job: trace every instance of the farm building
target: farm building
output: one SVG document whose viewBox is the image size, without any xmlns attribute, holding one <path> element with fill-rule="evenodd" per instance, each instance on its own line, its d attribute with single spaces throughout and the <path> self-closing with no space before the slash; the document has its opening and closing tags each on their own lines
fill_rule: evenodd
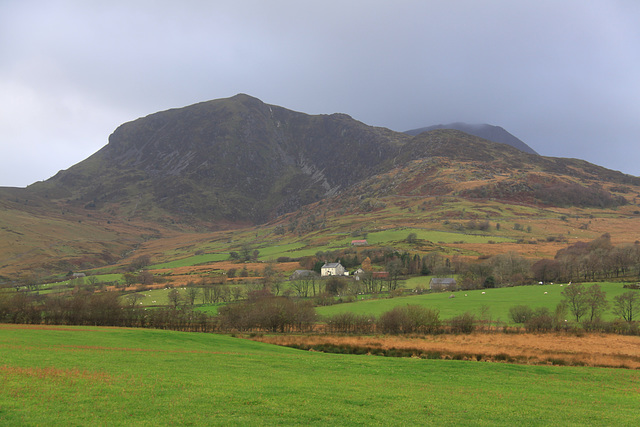
<svg viewBox="0 0 640 427">
<path fill-rule="evenodd" d="M 295 270 L 293 274 L 289 277 L 289 280 L 295 280 L 300 279 L 304 277 L 308 277 L 318 274 L 312 270 Z"/>
<path fill-rule="evenodd" d="M 457 284 L 455 279 L 451 278 L 431 278 L 429 285 L 429 289 L 436 291 L 453 291 L 457 289 Z"/>
<path fill-rule="evenodd" d="M 367 240 L 352 240 L 351 243 L 352 246 L 367 246 L 368 244 Z"/>
<path fill-rule="evenodd" d="M 340 262 L 335 263 L 325 263 L 321 268 L 321 276 L 340 276 L 349 275 L 345 268 L 342 266 Z"/>
</svg>

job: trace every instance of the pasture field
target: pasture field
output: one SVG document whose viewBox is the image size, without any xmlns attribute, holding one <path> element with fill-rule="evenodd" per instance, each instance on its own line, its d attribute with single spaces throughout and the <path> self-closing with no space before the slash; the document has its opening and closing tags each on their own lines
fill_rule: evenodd
<svg viewBox="0 0 640 427">
<path fill-rule="evenodd" d="M 529 425 L 638 425 L 638 370 L 512 365 L 508 364 L 328 354 L 290 349 L 221 335 L 137 329 L 0 325 L 0 425 L 302 425 L 475 425 L 498 426 Z"/>
<path fill-rule="evenodd" d="M 453 232 L 430 230 L 415 228 L 398 228 L 382 231 L 369 233 L 366 240 L 371 244 L 381 244 L 402 241 L 406 239 L 409 234 L 415 233 L 417 239 L 427 240 L 435 243 L 439 242 L 448 243 L 460 242 L 471 243 L 487 243 L 491 241 L 500 243 L 505 242 L 513 242 L 514 239 L 487 235 Z"/>
<path fill-rule="evenodd" d="M 369 299 L 351 303 L 346 303 L 316 308 L 320 315 L 329 316 L 345 312 L 378 316 L 396 306 L 412 304 L 439 309 L 441 319 L 446 319 L 462 314 L 467 311 L 479 316 L 483 310 L 483 306 L 489 307 L 487 313 L 493 321 L 498 320 L 509 323 L 509 308 L 516 305 L 528 305 L 533 308 L 546 307 L 553 313 L 557 305 L 563 298 L 561 292 L 567 284 L 522 286 L 479 290 L 450 292 L 442 292 L 403 297 L 378 299 Z M 606 294 L 608 302 L 612 303 L 614 297 L 627 291 L 621 283 L 603 282 L 598 283 Z M 609 309 L 603 316 L 604 320 L 611 320 L 615 318 L 610 305 Z M 418 283 L 412 282 L 412 286 L 429 286 L 426 278 L 424 283 Z M 572 320 L 571 313 L 567 313 L 568 322 Z M 456 297 L 450 299 L 451 294 Z M 592 285 L 586 282 L 587 287 Z"/>
<path fill-rule="evenodd" d="M 227 260 L 229 257 L 229 253 L 209 253 L 207 254 L 195 255 L 184 258 L 179 259 L 149 266 L 148 269 L 152 270 L 163 269 L 169 269 L 190 266 L 215 262 Z"/>
</svg>

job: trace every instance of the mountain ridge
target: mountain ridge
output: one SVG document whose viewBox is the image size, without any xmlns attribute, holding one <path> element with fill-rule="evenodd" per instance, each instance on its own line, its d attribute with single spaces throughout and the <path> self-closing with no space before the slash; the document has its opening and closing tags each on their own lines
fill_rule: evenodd
<svg viewBox="0 0 640 427">
<path fill-rule="evenodd" d="M 462 122 L 455 122 L 445 125 L 441 124 L 404 131 L 410 135 L 415 136 L 422 133 L 440 129 L 452 129 L 457 130 L 494 142 L 509 145 L 527 153 L 539 155 L 539 154 L 524 142 L 501 127 L 488 124 L 470 124 Z"/>
<path fill-rule="evenodd" d="M 633 178 L 583 162 L 554 160 L 502 143 L 496 143 L 459 130 L 437 129 L 412 135 L 366 125 L 345 114 L 311 115 L 268 104 L 246 94 L 239 94 L 230 98 L 214 100 L 154 113 L 119 126 L 109 137 L 109 143 L 92 156 L 47 180 L 28 187 L 30 193 L 90 209 L 102 210 L 117 215 L 167 222 L 182 221 L 236 221 L 244 223 L 261 223 L 327 197 L 334 196 L 365 180 L 417 159 L 436 157 L 450 158 L 459 161 L 492 162 L 493 167 L 514 170 L 528 164 L 538 164 L 540 168 L 570 176 L 600 175 L 617 182 L 635 182 Z"/>
</svg>

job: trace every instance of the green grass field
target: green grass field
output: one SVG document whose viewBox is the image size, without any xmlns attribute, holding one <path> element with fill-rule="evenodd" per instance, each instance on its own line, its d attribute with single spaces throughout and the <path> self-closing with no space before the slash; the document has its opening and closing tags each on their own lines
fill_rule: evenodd
<svg viewBox="0 0 640 427">
<path fill-rule="evenodd" d="M 359 314 L 369 314 L 378 316 L 396 306 L 408 304 L 415 304 L 438 309 L 443 320 L 463 313 L 467 311 L 479 315 L 483 306 L 488 306 L 492 320 L 499 320 L 510 323 L 508 315 L 510 307 L 517 305 L 528 305 L 533 308 L 540 307 L 546 307 L 553 312 L 557 304 L 563 299 L 561 293 L 565 285 L 555 284 L 553 285 L 538 285 L 468 291 L 448 292 L 442 292 L 404 297 L 379 299 L 372 299 L 317 308 L 317 312 L 321 315 L 328 316 L 344 312 L 353 312 Z M 606 293 L 609 303 L 613 302 L 614 297 L 627 291 L 621 283 L 605 283 L 598 283 Z M 610 307 L 604 316 L 605 321 L 615 318 Z M 425 278 L 425 283 L 421 284 L 426 287 L 428 282 Z M 453 294 L 456 298 L 448 298 Z"/>
<path fill-rule="evenodd" d="M 93 274 L 95 275 L 88 276 L 78 279 L 70 279 L 58 282 L 39 285 L 37 291 L 41 294 L 46 294 L 61 288 L 67 287 L 67 288 L 75 286 L 75 284 L 89 284 L 93 281 L 96 283 L 118 282 L 120 283 L 124 282 L 122 274 Z"/>
<path fill-rule="evenodd" d="M 389 242 L 395 242 L 405 240 L 410 233 L 415 233 L 417 238 L 433 242 L 454 243 L 454 242 L 477 243 L 488 243 L 489 241 L 500 242 L 510 242 L 514 240 L 512 239 L 487 235 L 459 233 L 411 228 L 399 228 L 376 232 L 372 232 L 367 235 L 367 241 L 371 244 L 381 244 Z"/>
<path fill-rule="evenodd" d="M 168 262 L 152 265 L 147 268 L 152 270 L 159 269 L 167 269 L 174 268 L 191 266 L 226 260 L 230 258 L 228 253 L 211 253 L 207 254 L 195 255 L 183 258 Z"/>
<path fill-rule="evenodd" d="M 475 425 L 494 426 L 533 425 L 636 425 L 639 419 L 637 393 L 640 373 L 633 370 L 544 366 L 520 366 L 507 364 L 327 354 L 290 349 L 220 335 L 136 329 L 64 327 L 41 328 L 0 324 L 0 425 L 7 425 L 402 425 Z"/>
</svg>

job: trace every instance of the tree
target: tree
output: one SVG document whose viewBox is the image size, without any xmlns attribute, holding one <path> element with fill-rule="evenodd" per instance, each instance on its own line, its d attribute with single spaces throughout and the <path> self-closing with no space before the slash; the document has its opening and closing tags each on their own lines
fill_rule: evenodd
<svg viewBox="0 0 640 427">
<path fill-rule="evenodd" d="M 338 295 L 344 292 L 347 287 L 346 281 L 340 277 L 332 276 L 327 279 L 325 286 L 325 289 L 328 294 L 334 295 Z"/>
<path fill-rule="evenodd" d="M 585 315 L 589 308 L 585 292 L 584 286 L 578 283 L 565 287 L 563 293 L 564 299 L 568 307 L 572 314 L 576 317 L 576 321 L 579 322 L 581 317 Z"/>
<path fill-rule="evenodd" d="M 148 286 L 153 284 L 153 274 L 147 270 L 143 270 L 138 276 L 138 282 L 144 285 Z"/>
<path fill-rule="evenodd" d="M 138 276 L 132 273 L 125 273 L 123 276 L 126 286 L 131 286 L 138 282 Z"/>
<path fill-rule="evenodd" d="M 405 240 L 406 240 L 407 243 L 415 243 L 417 240 L 417 234 L 413 232 L 411 233 L 409 233 Z"/>
<path fill-rule="evenodd" d="M 587 306 L 587 315 L 589 316 L 589 320 L 592 321 L 598 319 L 608 306 L 608 302 L 606 298 L 606 292 L 602 291 L 600 285 L 594 284 L 585 291 L 585 298 Z"/>
<path fill-rule="evenodd" d="M 275 261 L 269 261 L 265 266 L 262 273 L 262 277 L 261 281 L 264 289 L 270 289 L 275 295 L 279 294 L 283 278 L 282 273 L 277 270 Z"/>
<path fill-rule="evenodd" d="M 291 282 L 292 289 L 296 292 L 297 296 L 305 298 L 309 296 L 311 289 L 313 292 L 313 296 L 315 296 L 315 283 L 316 275 L 313 273 L 300 276 Z"/>
<path fill-rule="evenodd" d="M 386 265 L 386 269 L 388 274 L 388 283 L 389 291 L 392 291 L 398 288 L 398 279 L 401 274 L 403 269 L 402 263 L 398 258 L 390 260 Z"/>
<path fill-rule="evenodd" d="M 624 319 L 629 322 L 633 321 L 634 317 L 640 309 L 640 294 L 636 291 L 629 291 L 614 298 L 614 306 L 613 310 L 615 314 L 620 316 Z"/>
<path fill-rule="evenodd" d="M 143 299 L 143 295 L 139 293 L 132 293 L 126 296 L 127 301 L 131 307 L 136 307 L 141 300 Z"/>
<path fill-rule="evenodd" d="M 541 259 L 533 264 L 531 268 L 532 273 L 535 280 L 539 282 L 551 282 L 559 280 L 561 268 L 559 261 L 548 259 Z"/>
<path fill-rule="evenodd" d="M 232 288 L 231 292 L 234 300 L 237 301 L 241 299 L 243 292 L 241 287 L 237 286 L 236 286 Z"/>
<path fill-rule="evenodd" d="M 188 303 L 192 306 L 194 305 L 195 301 L 195 300 L 199 294 L 199 288 L 196 287 L 194 283 L 190 283 L 187 285 L 186 292 L 186 299 Z"/>
<path fill-rule="evenodd" d="M 171 305 L 175 308 L 179 305 L 181 298 L 180 292 L 175 288 L 170 289 L 167 296 L 170 304 Z"/>
<path fill-rule="evenodd" d="M 149 255 L 141 255 L 136 258 L 130 263 L 129 268 L 132 271 L 139 270 L 151 264 L 151 259 Z"/>
<path fill-rule="evenodd" d="M 514 285 L 518 285 L 525 284 L 530 273 L 530 265 L 528 260 L 524 258 L 516 252 L 507 252 L 507 253 L 495 256 L 490 259 L 490 264 L 493 268 L 493 275 L 498 285 L 505 285 L 509 284 Z"/>
</svg>

